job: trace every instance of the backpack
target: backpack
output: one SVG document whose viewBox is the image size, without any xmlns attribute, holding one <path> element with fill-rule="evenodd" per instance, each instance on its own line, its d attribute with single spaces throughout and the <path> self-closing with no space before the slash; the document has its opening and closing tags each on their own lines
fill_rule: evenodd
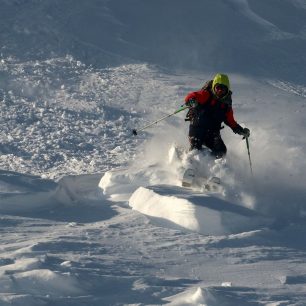
<svg viewBox="0 0 306 306">
<path fill-rule="evenodd" d="M 204 90 L 211 91 L 212 89 L 213 80 L 209 80 L 205 82 L 201 89 L 202 90 Z"/>
</svg>

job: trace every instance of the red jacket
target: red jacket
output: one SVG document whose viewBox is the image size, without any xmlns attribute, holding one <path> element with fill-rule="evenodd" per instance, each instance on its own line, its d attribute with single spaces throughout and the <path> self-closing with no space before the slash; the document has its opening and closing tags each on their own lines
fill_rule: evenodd
<svg viewBox="0 0 306 306">
<path fill-rule="evenodd" d="M 233 110 L 231 104 L 231 91 L 229 94 L 228 99 L 227 97 L 223 103 L 222 100 L 216 98 L 209 90 L 201 90 L 189 93 L 185 98 L 185 103 L 191 99 L 195 99 L 198 103 L 201 109 L 201 105 L 203 109 L 208 108 L 214 113 L 219 113 L 213 120 L 220 121 L 220 126 L 223 121 L 226 124 L 235 132 L 236 129 L 240 127 L 234 118 Z M 203 116 L 205 116 L 205 112 L 204 114 Z"/>
</svg>

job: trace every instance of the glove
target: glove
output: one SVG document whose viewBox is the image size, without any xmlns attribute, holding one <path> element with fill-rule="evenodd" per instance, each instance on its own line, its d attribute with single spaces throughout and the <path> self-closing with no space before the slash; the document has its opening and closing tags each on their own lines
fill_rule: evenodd
<svg viewBox="0 0 306 306">
<path fill-rule="evenodd" d="M 193 108 L 195 108 L 198 104 L 198 102 L 193 98 L 191 99 L 190 99 L 186 102 L 186 106 Z"/>
<path fill-rule="evenodd" d="M 243 129 L 239 134 L 243 136 L 244 138 L 248 138 L 250 135 L 250 130 L 247 128 L 243 128 Z"/>
<path fill-rule="evenodd" d="M 239 135 L 241 135 L 245 138 L 249 137 L 250 135 L 250 130 L 247 128 L 242 128 L 239 124 L 233 131 Z"/>
</svg>

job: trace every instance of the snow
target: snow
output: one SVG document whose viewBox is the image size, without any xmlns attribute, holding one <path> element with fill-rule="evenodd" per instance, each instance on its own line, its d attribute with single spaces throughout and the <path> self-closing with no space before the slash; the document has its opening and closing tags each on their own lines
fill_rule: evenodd
<svg viewBox="0 0 306 306">
<path fill-rule="evenodd" d="M 138 188 L 132 195 L 129 200 L 129 204 L 132 208 L 150 216 L 156 217 L 170 221 L 185 229 L 198 232 L 207 235 L 223 235 L 242 232 L 256 229 L 268 224 L 268 220 L 253 211 L 231 203 L 211 195 L 201 193 L 197 194 L 188 190 L 166 185 L 154 185 L 156 186 L 146 188 L 142 187 Z"/>
<path fill-rule="evenodd" d="M 89 1 L 31 0 L 2 0 L 0 15 L 0 226 L 1 233 L 0 278 L 0 305 L 235 305 L 305 305 L 306 268 L 305 261 L 306 174 L 305 105 L 306 90 L 304 69 L 306 62 L 305 51 L 306 5 L 304 0 L 269 0 L 187 1 L 93 0 Z M 228 149 L 226 158 L 217 162 L 204 153 L 188 152 L 187 125 L 184 121 L 185 111 L 172 116 L 133 136 L 132 132 L 179 109 L 187 92 L 197 89 L 217 72 L 229 73 L 236 120 L 251 130 L 250 145 L 253 175 L 250 170 L 245 141 L 225 127 L 221 132 Z M 195 185 L 190 189 L 181 187 L 181 175 L 188 166 L 197 171 Z M 221 179 L 221 185 L 207 191 L 205 183 L 214 175 Z"/>
</svg>

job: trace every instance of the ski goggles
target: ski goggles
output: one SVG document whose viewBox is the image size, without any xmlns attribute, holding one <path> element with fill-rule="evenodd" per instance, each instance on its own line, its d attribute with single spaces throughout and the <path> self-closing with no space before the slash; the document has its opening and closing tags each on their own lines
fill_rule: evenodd
<svg viewBox="0 0 306 306">
<path fill-rule="evenodd" d="M 219 92 L 226 93 L 228 91 L 228 87 L 226 85 L 220 84 L 216 84 L 214 88 L 215 92 Z"/>
</svg>

